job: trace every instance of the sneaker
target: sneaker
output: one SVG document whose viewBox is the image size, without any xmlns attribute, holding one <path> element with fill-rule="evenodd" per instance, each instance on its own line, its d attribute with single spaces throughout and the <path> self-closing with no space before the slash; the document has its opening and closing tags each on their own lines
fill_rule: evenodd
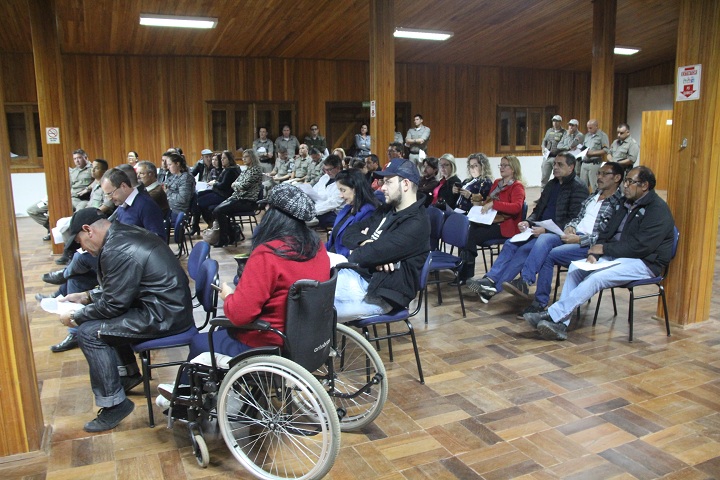
<svg viewBox="0 0 720 480">
<path fill-rule="evenodd" d="M 488 298 L 492 297 L 497 293 L 497 289 L 494 281 L 488 277 L 484 276 L 479 280 L 471 279 L 467 281 L 467 285 L 470 290 L 476 293 L 484 292 Z"/>
<path fill-rule="evenodd" d="M 84 431 L 92 433 L 106 431 L 114 428 L 125 418 L 132 413 L 135 407 L 134 403 L 126 397 L 121 403 L 112 407 L 104 407 L 99 410 L 96 418 L 84 425 Z"/>
<path fill-rule="evenodd" d="M 57 353 L 66 351 L 77 348 L 79 346 L 76 333 L 68 333 L 65 339 L 59 343 L 50 347 L 52 352 Z"/>
<path fill-rule="evenodd" d="M 532 298 L 529 293 L 529 285 L 521 278 L 517 278 L 509 282 L 503 282 L 502 286 L 504 290 L 511 294 L 515 296 L 526 300 L 530 300 Z"/>
<path fill-rule="evenodd" d="M 567 339 L 567 326 L 563 323 L 556 323 L 551 320 L 549 321 L 545 320 L 538 323 L 537 329 L 543 339 L 550 340 L 563 341 Z"/>
<path fill-rule="evenodd" d="M 41 238 L 43 239 L 41 240 L 46 241 L 50 241 L 51 237 L 51 235 L 49 233 Z"/>
<path fill-rule="evenodd" d="M 527 313 L 523 315 L 525 320 L 533 329 L 537 329 L 540 322 L 545 321 L 552 322 L 552 319 L 547 311 L 543 310 L 535 313 L 533 312 Z"/>
<path fill-rule="evenodd" d="M 524 315 L 528 313 L 539 313 L 544 311 L 545 307 L 533 301 L 533 303 L 527 307 L 520 313 L 517 314 L 516 318 L 519 320 L 523 320 L 525 319 Z"/>
<path fill-rule="evenodd" d="M 170 408 L 171 402 L 170 400 L 166 398 L 162 395 L 158 395 L 155 402 L 157 406 L 164 410 L 166 410 Z"/>
</svg>

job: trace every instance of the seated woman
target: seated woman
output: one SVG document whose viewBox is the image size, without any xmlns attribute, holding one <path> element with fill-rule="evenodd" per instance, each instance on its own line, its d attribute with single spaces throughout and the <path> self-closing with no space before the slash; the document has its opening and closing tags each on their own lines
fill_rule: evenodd
<svg viewBox="0 0 720 480">
<path fill-rule="evenodd" d="M 467 162 L 467 170 L 470 176 L 464 181 L 460 187 L 456 186 L 453 187 L 453 193 L 459 195 L 456 208 L 467 213 L 473 205 L 473 197 L 479 194 L 483 202 L 487 197 L 493 184 L 492 173 L 488 157 L 483 153 L 474 153 L 469 156 Z"/>
<path fill-rule="evenodd" d="M 520 161 L 517 157 L 510 155 L 502 157 L 500 164 L 500 173 L 501 177 L 494 182 L 486 199 L 483 200 L 480 194 L 472 195 L 471 199 L 474 204 L 482 205 L 482 211 L 486 212 L 493 208 L 498 212 L 494 222 L 490 225 L 471 223 L 468 236 L 468 249 L 461 253 L 466 262 L 459 277 L 461 284 L 474 276 L 475 259 L 477 255 L 477 246 L 482 245 L 486 241 L 499 238 L 510 238 L 519 232 L 518 224 L 522 221 L 522 212 L 525 199 L 525 190 L 522 177 Z"/>
<path fill-rule="evenodd" d="M 437 178 L 438 170 L 438 160 L 434 157 L 426 157 L 423 161 L 422 176 L 418 185 L 418 197 L 425 194 L 425 201 L 424 205 L 427 207 L 431 204 L 434 198 L 433 194 L 435 189 L 440 184 Z"/>
<path fill-rule="evenodd" d="M 221 162 L 223 169 L 218 178 L 215 182 L 207 182 L 212 185 L 210 189 L 198 193 L 197 198 L 197 207 L 193 214 L 192 234 L 200 233 L 199 223 L 201 214 L 208 226 L 212 226 L 213 211 L 218 205 L 230 197 L 233 192 L 232 185 L 240 174 L 240 168 L 236 163 L 232 152 L 226 150 L 221 153 Z"/>
<path fill-rule="evenodd" d="M 213 155 L 211 161 L 211 168 L 208 174 L 207 180 L 210 182 L 212 181 L 217 182 L 221 173 L 223 169 L 222 165 L 221 154 L 217 153 Z"/>
<path fill-rule="evenodd" d="M 243 163 L 246 168 L 241 172 L 232 185 L 233 192 L 231 196 L 214 208 L 213 213 L 214 219 L 219 223 L 220 235 L 216 247 L 223 247 L 235 241 L 235 233 L 230 231 L 230 225 L 229 216 L 242 212 L 251 212 L 256 209 L 263 178 L 263 174 L 260 162 L 255 150 L 249 149 L 243 152 Z"/>
<path fill-rule="evenodd" d="M 447 153 L 439 158 L 438 163 L 440 177 L 438 185 L 433 190 L 433 196 L 431 204 L 445 211 L 449 206 L 452 210 L 457 203 L 459 194 L 453 193 L 453 187 L 462 183 L 456 175 L 456 170 L 455 157 L 451 154 Z"/>
<path fill-rule="evenodd" d="M 259 318 L 267 321 L 276 329 L 284 331 L 288 292 L 293 283 L 301 279 L 327 281 L 330 277 L 330 262 L 324 246 L 316 233 L 304 224 L 315 216 L 314 202 L 296 186 L 281 184 L 272 189 L 267 199 L 262 201 L 270 207 L 263 217 L 252 241 L 252 250 L 235 292 L 228 283 L 223 283 L 220 297 L 224 300 L 223 313 L 236 325 L 245 325 Z M 236 331 L 224 329 L 213 332 L 214 352 L 234 356 L 253 347 L 273 345 L 282 345 L 282 340 L 273 332 L 249 331 Z M 190 347 L 189 360 L 209 350 L 208 334 L 202 333 L 193 338 Z"/>
<path fill-rule="evenodd" d="M 188 170 L 184 156 L 177 153 L 169 153 L 167 157 L 168 174 L 163 187 L 166 193 L 168 203 L 172 212 L 171 215 L 173 222 L 178 214 L 189 210 L 192 198 L 195 191 L 195 179 Z"/>
<path fill-rule="evenodd" d="M 329 239 L 326 244 L 327 251 L 348 257 L 349 249 L 343 244 L 342 238 L 346 228 L 355 223 L 371 215 L 380 204 L 362 172 L 356 168 L 339 172 L 335 178 L 340 196 L 346 204 L 338 213 Z"/>
</svg>

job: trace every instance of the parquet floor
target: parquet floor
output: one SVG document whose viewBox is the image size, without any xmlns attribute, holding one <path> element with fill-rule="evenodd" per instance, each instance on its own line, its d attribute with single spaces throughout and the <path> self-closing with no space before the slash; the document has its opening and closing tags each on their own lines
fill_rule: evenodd
<svg viewBox="0 0 720 480">
<path fill-rule="evenodd" d="M 594 304 L 583 308 L 583 323 L 562 343 L 541 341 L 524 322 L 515 319 L 516 312 L 525 307 L 504 293 L 485 306 L 467 291 L 468 318 L 462 318 L 456 293 L 446 287 L 441 308 L 432 294 L 429 325 L 425 326 L 419 317 L 415 322 L 427 384 L 420 385 L 410 343 L 397 340 L 395 362 L 391 363 L 382 349 L 390 381 L 390 395 L 381 416 L 364 432 L 342 434 L 342 450 L 328 479 L 539 479 L 720 479 L 720 331 L 718 299 L 713 301 L 712 320 L 685 330 L 674 326 L 672 338 L 665 337 L 662 324 L 653 319 L 654 300 L 637 303 L 634 344 L 627 341 L 627 292 L 618 294 L 620 316 L 613 318 L 609 301 L 603 306 L 597 327 L 591 327 Z M 45 422 L 53 427 L 48 454 L 41 461 L 6 463 L 0 467 L 0 478 L 47 479 L 159 479 L 250 478 L 249 474 L 234 461 L 211 424 L 206 430 L 211 454 L 211 466 L 202 470 L 196 465 L 185 426 L 178 424 L 170 431 L 161 424 L 153 429 L 147 428 L 147 415 L 140 387 L 131 398 L 138 408 L 114 432 L 90 435 L 81 426 L 95 415 L 85 359 L 78 350 L 53 355 L 47 348 L 64 337 L 65 331 L 54 316 L 42 313 L 32 296 L 37 292 L 50 293 L 53 288 L 40 281 L 41 274 L 54 268 L 40 228 L 27 218 L 18 219 L 27 301 Z M 235 265 L 230 255 L 247 250 L 247 243 L 224 251 L 213 249 L 212 256 L 220 261 L 222 280 L 232 279 Z M 169 368 L 155 374 L 161 382 L 175 379 Z M 172 357 L 183 358 L 187 352 L 178 349 Z M 156 419 L 164 418 L 156 406 Z"/>
</svg>

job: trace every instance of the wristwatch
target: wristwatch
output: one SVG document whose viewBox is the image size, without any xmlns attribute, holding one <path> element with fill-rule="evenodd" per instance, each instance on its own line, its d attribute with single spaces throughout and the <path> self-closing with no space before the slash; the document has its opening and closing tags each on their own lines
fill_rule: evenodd
<svg viewBox="0 0 720 480">
<path fill-rule="evenodd" d="M 70 315 L 70 322 L 71 326 L 78 326 L 77 322 L 75 320 L 75 312 L 71 312 Z"/>
</svg>

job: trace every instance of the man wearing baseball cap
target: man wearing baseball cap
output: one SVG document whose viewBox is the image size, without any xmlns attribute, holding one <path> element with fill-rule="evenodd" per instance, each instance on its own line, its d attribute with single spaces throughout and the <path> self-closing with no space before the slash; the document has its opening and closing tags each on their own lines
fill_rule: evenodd
<svg viewBox="0 0 720 480">
<path fill-rule="evenodd" d="M 548 182 L 553 169 L 554 158 L 557 156 L 559 150 L 558 145 L 566 131 L 561 127 L 562 118 L 559 114 L 552 117 L 552 128 L 549 128 L 546 133 L 542 143 L 543 149 L 543 153 L 547 152 L 547 156 L 544 155 L 543 162 L 541 166 L 542 175 L 541 182 L 541 186 L 544 187 Z"/>
<path fill-rule="evenodd" d="M 567 129 L 557 147 L 559 151 L 565 150 L 566 151 L 574 151 L 578 146 L 583 144 L 584 136 L 579 130 L 579 123 L 577 119 L 571 119 L 568 123 Z"/>
<path fill-rule="evenodd" d="M 191 169 L 191 175 L 196 178 L 196 181 L 207 182 L 209 173 L 212 168 L 212 157 L 213 151 L 206 148 L 201 151 L 201 158 L 195 166 Z"/>
<path fill-rule="evenodd" d="M 76 242 L 92 255 L 98 258 L 100 287 L 94 290 L 70 294 L 63 301 L 85 305 L 78 310 L 60 315 L 60 322 L 67 327 L 77 327 L 79 345 L 89 364 L 90 380 L 96 403 L 101 408 L 96 418 L 83 426 L 86 432 L 98 432 L 112 429 L 133 411 L 135 405 L 124 394 L 142 381 L 131 344 L 184 332 L 193 326 L 193 311 L 188 279 L 177 258 L 163 239 L 140 227 L 109 221 L 95 209 L 83 209 L 74 214 L 64 235 L 67 242 Z"/>
<path fill-rule="evenodd" d="M 424 196 L 417 198 L 417 189 L 420 178 L 418 170 L 412 161 L 404 159 L 395 159 L 382 171 L 375 172 L 374 176 L 385 179 L 381 189 L 387 203 L 376 210 L 372 216 L 347 228 L 343 238 L 344 243 L 352 252 L 348 258 L 349 262 L 356 263 L 360 266 L 358 271 L 346 269 L 341 270 L 338 279 L 335 303 L 339 321 L 346 321 L 406 307 L 411 302 L 419 288 L 421 271 L 429 253 L 430 225 L 424 205 Z"/>
</svg>

